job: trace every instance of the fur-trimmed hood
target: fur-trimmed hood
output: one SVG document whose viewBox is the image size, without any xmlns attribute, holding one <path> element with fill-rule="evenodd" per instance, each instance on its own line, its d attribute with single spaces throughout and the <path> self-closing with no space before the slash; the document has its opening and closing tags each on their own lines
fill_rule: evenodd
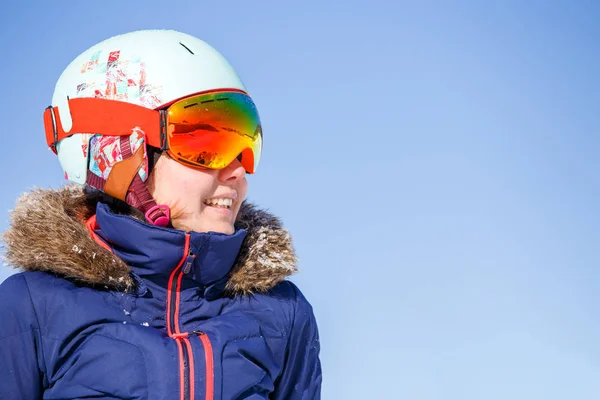
<svg viewBox="0 0 600 400">
<path fill-rule="evenodd" d="M 106 286 L 123 290 L 131 290 L 135 285 L 135 281 L 127 264 L 114 254 L 105 249 L 92 239 L 85 223 L 95 212 L 98 200 L 88 194 L 80 186 L 69 185 L 57 190 L 35 190 L 20 197 L 15 208 L 10 214 L 10 227 L 3 235 L 5 258 L 10 265 L 25 271 L 46 271 L 90 286 Z M 245 229 L 247 234 L 237 258 L 230 272 L 226 289 L 232 294 L 247 294 L 267 291 L 296 271 L 297 262 L 290 235 L 277 218 L 245 201 L 236 220 L 236 227 Z"/>
</svg>

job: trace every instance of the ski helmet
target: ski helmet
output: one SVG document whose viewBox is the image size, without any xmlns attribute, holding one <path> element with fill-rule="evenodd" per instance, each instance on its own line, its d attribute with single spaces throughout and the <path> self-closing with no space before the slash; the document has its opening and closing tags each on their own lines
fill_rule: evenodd
<svg viewBox="0 0 600 400">
<path fill-rule="evenodd" d="M 144 132 L 137 126 L 132 126 L 129 136 L 105 136 L 92 132 L 81 132 L 72 128 L 78 126 L 69 106 L 70 99 L 87 98 L 97 98 L 128 103 L 154 110 L 195 94 L 228 89 L 247 94 L 246 89 L 233 68 L 219 52 L 207 43 L 193 36 L 172 30 L 142 30 L 116 36 L 100 42 L 82 53 L 70 63 L 58 79 L 50 106 L 45 115 L 46 135 L 50 145 L 52 132 L 56 135 L 57 120 L 68 136 L 51 144 L 51 148 L 56 152 L 66 179 L 81 184 L 86 184 L 124 201 L 143 212 L 151 223 L 166 226 L 170 219 L 168 207 L 156 204 L 150 195 L 145 184 L 153 161 L 144 141 Z"/>
</svg>

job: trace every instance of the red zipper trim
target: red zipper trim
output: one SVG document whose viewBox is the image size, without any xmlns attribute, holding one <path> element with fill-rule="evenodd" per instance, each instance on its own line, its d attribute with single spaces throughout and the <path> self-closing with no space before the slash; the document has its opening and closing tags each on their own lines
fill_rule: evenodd
<svg viewBox="0 0 600 400">
<path fill-rule="evenodd" d="M 184 359 L 182 346 L 181 342 L 178 338 L 174 338 L 177 345 L 178 349 L 180 363 L 179 367 L 180 377 L 180 399 L 182 400 L 186 400 L 185 398 L 184 381 L 184 375 L 185 373 L 184 368 L 184 364 L 183 359 Z"/>
<path fill-rule="evenodd" d="M 206 378 L 206 400 L 213 400 L 214 396 L 214 371 L 213 352 L 212 345 L 209 338 L 207 334 L 203 333 L 199 336 L 203 344 L 205 352 Z"/>
<path fill-rule="evenodd" d="M 182 269 L 184 263 L 188 256 L 189 250 L 189 236 L 186 236 L 186 242 L 185 253 L 183 258 L 177 268 L 180 272 L 177 280 L 176 291 L 175 311 L 174 318 L 174 324 L 176 333 L 180 333 L 179 322 L 180 303 L 181 287 L 182 280 L 184 275 Z"/>
<path fill-rule="evenodd" d="M 180 294 L 181 280 L 183 275 L 181 272 L 181 268 L 188 255 L 190 246 L 190 235 L 186 233 L 183 256 L 177 266 L 170 275 L 167 291 L 167 319 L 166 317 L 168 335 L 172 337 L 176 334 L 180 334 L 178 312 L 179 312 Z M 175 305 L 171 304 L 173 301 L 173 284 L 178 273 L 181 275 L 178 277 L 175 291 Z M 175 311 L 175 319 L 171 319 L 172 311 Z"/>
<path fill-rule="evenodd" d="M 180 374 L 180 400 L 195 399 L 195 385 L 194 381 L 195 369 L 193 353 L 191 343 L 189 339 L 189 332 L 180 332 L 179 320 L 181 287 L 183 276 L 183 266 L 189 255 L 190 243 L 190 235 L 186 234 L 184 250 L 184 254 L 180 262 L 170 275 L 167 290 L 167 319 L 166 317 L 168 335 L 176 341 L 178 348 L 180 364 L 179 366 Z M 206 400 L 214 400 L 214 372 L 213 349 L 209 337 L 203 332 L 193 332 L 198 335 L 203 345 L 205 354 L 206 378 Z M 189 390 L 189 397 L 186 396 L 186 382 Z"/>
<path fill-rule="evenodd" d="M 190 235 L 186 233 L 183 256 L 175 269 L 174 269 L 169 278 L 167 292 L 167 307 L 166 322 L 168 335 L 176 341 L 178 347 L 179 359 L 180 385 L 180 400 L 187 400 L 185 386 L 187 376 L 186 365 L 186 358 L 190 359 L 193 365 L 193 356 L 189 343 L 185 338 L 188 333 L 181 333 L 179 325 L 179 317 L 178 319 L 180 298 L 181 284 L 183 274 L 181 268 L 188 256 L 190 244 Z M 194 387 L 193 375 L 190 375 L 187 383 L 190 388 Z M 185 343 L 188 357 L 185 357 L 182 341 Z M 189 398 L 193 399 L 193 396 Z"/>
</svg>

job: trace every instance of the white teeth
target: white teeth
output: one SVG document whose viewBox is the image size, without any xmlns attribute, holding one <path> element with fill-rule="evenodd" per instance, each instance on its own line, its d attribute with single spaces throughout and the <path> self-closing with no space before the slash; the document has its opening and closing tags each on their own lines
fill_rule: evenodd
<svg viewBox="0 0 600 400">
<path fill-rule="evenodd" d="M 219 198 L 217 199 L 209 199 L 205 201 L 205 205 L 206 204 L 210 206 L 215 206 L 229 208 L 232 206 L 233 200 L 230 198 Z"/>
</svg>

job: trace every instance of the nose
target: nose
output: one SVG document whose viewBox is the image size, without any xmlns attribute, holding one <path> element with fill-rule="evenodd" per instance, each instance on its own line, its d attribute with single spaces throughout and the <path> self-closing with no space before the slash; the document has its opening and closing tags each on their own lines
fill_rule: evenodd
<svg viewBox="0 0 600 400">
<path fill-rule="evenodd" d="M 220 170 L 218 176 L 220 181 L 225 182 L 233 182 L 241 179 L 245 176 L 246 172 L 239 159 L 235 158 L 229 165 L 224 168 Z"/>
</svg>

